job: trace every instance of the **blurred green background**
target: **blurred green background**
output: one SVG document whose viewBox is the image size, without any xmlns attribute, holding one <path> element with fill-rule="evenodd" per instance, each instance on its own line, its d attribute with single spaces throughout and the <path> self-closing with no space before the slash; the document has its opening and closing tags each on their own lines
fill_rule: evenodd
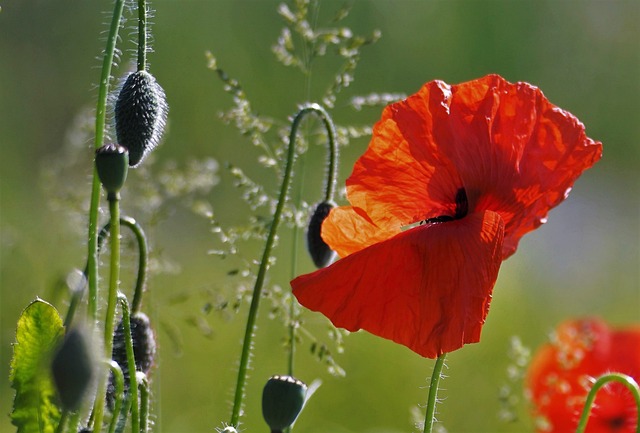
<svg viewBox="0 0 640 433">
<path fill-rule="evenodd" d="M 414 93 L 424 82 L 438 78 L 454 84 L 494 72 L 511 81 L 528 81 L 540 87 L 552 102 L 574 113 L 587 127 L 587 135 L 604 143 L 604 158 L 578 181 L 569 199 L 551 212 L 548 223 L 522 240 L 518 253 L 503 264 L 482 341 L 450 355 L 437 416 L 448 432 L 519 432 L 533 429 L 523 402 L 519 403 L 519 422 L 501 423 L 499 389 L 507 383 L 509 339 L 516 334 L 528 347 L 537 348 L 560 321 L 576 316 L 599 315 L 617 326 L 640 319 L 639 245 L 640 239 L 638 164 L 640 137 L 640 3 L 636 1 L 425 1 L 359 0 L 343 24 L 364 35 L 380 28 L 382 40 L 364 49 L 354 84 L 342 94 L 333 113 L 339 124 L 371 124 L 379 118 L 379 108 L 357 113 L 345 107 L 349 96 L 380 92 Z M 13 397 L 8 378 L 16 321 L 21 311 L 34 297 L 53 298 L 62 312 L 66 302 L 52 290 L 73 267 L 82 267 L 85 257 L 84 226 L 63 207 L 50 205 L 58 184 L 88 196 L 90 168 L 73 173 L 56 169 L 79 112 L 95 105 L 104 39 L 112 2 L 26 0 L 1 2 L 0 23 L 0 233 L 0 432 L 14 431 L 8 419 Z M 153 53 L 149 54 L 150 69 L 165 89 L 171 109 L 168 135 L 156 154 L 157 162 L 209 157 L 245 168 L 274 192 L 278 184 L 261 172 L 252 172 L 257 154 L 246 138 L 219 120 L 218 113 L 231 105 L 215 73 L 206 68 L 205 51 L 211 50 L 227 72 L 241 82 L 258 112 L 282 119 L 294 114 L 297 104 L 320 97 L 334 74 L 336 61 L 319 59 L 309 87 L 301 74 L 276 62 L 270 50 L 284 24 L 276 11 L 279 1 L 213 0 L 153 1 Z M 160 358 L 154 375 L 156 431 L 172 433 L 212 431 L 228 418 L 247 306 L 233 317 L 206 316 L 208 333 L 195 326 L 210 287 L 225 283 L 228 266 L 206 253 L 216 243 L 207 223 L 176 202 L 151 231 L 154 249 L 170 259 L 177 271 L 152 279 L 146 306 L 157 328 Z M 412 407 L 425 402 L 427 380 L 433 364 L 404 348 L 360 332 L 346 338 L 346 352 L 336 358 L 348 375 L 336 379 L 301 348 L 296 360 L 298 377 L 308 382 L 320 377 L 323 383 L 296 425 L 296 433 L 397 432 L 413 431 Z M 261 389 L 268 376 L 285 372 L 284 328 L 262 311 L 242 431 L 265 431 L 259 408 Z M 205 196 L 220 217 L 232 222 L 248 217 L 223 169 L 220 183 Z M 272 282 L 286 288 L 290 273 L 288 244 L 283 240 L 277 253 L 282 257 L 272 274 Z M 368 143 L 363 138 L 342 152 L 341 184 Z M 318 24 L 323 25 L 344 2 L 319 1 Z M 122 75 L 131 57 L 131 28 L 122 31 L 125 49 L 115 75 Z M 309 312 L 303 318 L 323 334 L 326 320 Z M 298 272 L 311 271 L 310 260 L 301 258 Z M 312 180 L 323 169 L 306 163 Z M 55 171 L 54 186 L 42 173 Z M 90 142 L 85 142 L 86 158 L 91 158 Z"/>
</svg>

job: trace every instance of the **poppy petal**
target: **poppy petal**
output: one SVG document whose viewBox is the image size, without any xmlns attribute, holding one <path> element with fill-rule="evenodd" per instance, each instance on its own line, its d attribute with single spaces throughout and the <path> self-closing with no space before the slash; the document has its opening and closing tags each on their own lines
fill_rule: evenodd
<svg viewBox="0 0 640 433">
<path fill-rule="evenodd" d="M 422 356 L 433 358 L 461 347 L 465 344 L 479 341 L 481 329 L 488 311 L 492 292 L 500 267 L 504 225 L 501 218 L 496 212 L 486 211 L 469 214 L 464 218 L 444 223 L 423 225 L 403 232 L 389 239 L 347 256 L 328 267 L 297 278 L 291 282 L 294 294 L 302 305 L 312 310 L 321 312 L 337 326 L 352 331 L 362 329 L 404 345 Z"/>
<path fill-rule="evenodd" d="M 449 86 L 441 81 L 433 81 L 423 88 L 424 97 L 415 95 L 385 108 L 381 119 L 374 127 L 372 139 L 367 150 L 357 161 L 351 175 L 347 180 L 347 198 L 352 205 L 363 210 L 376 225 L 390 229 L 396 229 L 423 220 L 442 215 L 453 215 L 455 211 L 455 195 L 462 184 L 456 169 L 446 157 L 440 153 L 432 135 L 432 111 L 439 109 L 450 93 Z M 399 124 L 411 125 L 400 129 Z"/>
<path fill-rule="evenodd" d="M 600 159 L 603 145 L 586 137 L 584 125 L 571 114 L 550 103 L 537 87 L 521 82 L 512 84 L 495 74 L 483 78 L 454 86 L 447 106 L 433 112 L 433 136 L 440 152 L 446 155 L 457 169 L 468 195 L 470 206 L 478 210 L 489 209 L 500 213 L 505 223 L 504 259 L 514 253 L 520 237 L 544 223 L 549 210 L 565 199 L 577 178 Z M 400 124 L 401 129 L 414 127 Z"/>
<path fill-rule="evenodd" d="M 375 225 L 386 230 L 397 231 L 403 226 L 438 216 L 455 214 L 455 193 L 461 188 L 465 189 L 471 210 L 490 210 L 500 213 L 505 223 L 504 259 L 514 253 L 521 237 L 544 222 L 549 210 L 564 200 L 578 177 L 600 159 L 603 145 L 586 137 L 584 125 L 571 114 L 550 103 L 537 87 L 521 82 L 513 84 L 496 75 L 489 75 L 483 78 L 452 86 L 437 80 L 427 83 L 415 94 L 384 109 L 381 120 L 375 125 L 371 142 L 367 150 L 356 163 L 347 183 L 347 197 L 351 205 L 362 210 Z M 340 249 L 340 245 L 330 244 L 333 249 Z"/>
<path fill-rule="evenodd" d="M 349 206 L 333 208 L 330 213 L 322 224 L 321 235 L 323 239 L 340 257 L 344 257 L 355 252 L 374 244 L 390 238 L 401 232 L 399 226 L 397 230 L 381 228 L 374 224 L 368 216 L 360 209 Z"/>
</svg>

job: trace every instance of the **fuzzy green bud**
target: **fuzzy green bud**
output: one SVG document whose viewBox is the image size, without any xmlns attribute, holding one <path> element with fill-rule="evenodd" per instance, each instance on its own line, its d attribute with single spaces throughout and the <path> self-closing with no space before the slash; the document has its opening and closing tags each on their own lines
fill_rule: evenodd
<svg viewBox="0 0 640 433">
<path fill-rule="evenodd" d="M 127 177 L 129 161 L 128 152 L 126 148 L 115 144 L 107 144 L 96 150 L 95 157 L 95 163 L 99 178 L 106 191 L 110 194 L 117 194 L 124 185 Z"/>
<path fill-rule="evenodd" d="M 277 375 L 270 378 L 263 389 L 262 404 L 263 417 L 273 432 L 279 432 L 286 428 L 291 426 L 298 416 L 304 404 L 307 387 L 304 383 L 291 376 L 279 376 Z"/>
<path fill-rule="evenodd" d="M 77 410 L 83 401 L 86 393 L 90 386 L 95 374 L 94 367 L 95 369 L 91 348 L 85 331 L 79 328 L 72 328 L 66 334 L 53 359 L 51 366 L 53 378 L 63 407 L 71 411 Z"/>
</svg>

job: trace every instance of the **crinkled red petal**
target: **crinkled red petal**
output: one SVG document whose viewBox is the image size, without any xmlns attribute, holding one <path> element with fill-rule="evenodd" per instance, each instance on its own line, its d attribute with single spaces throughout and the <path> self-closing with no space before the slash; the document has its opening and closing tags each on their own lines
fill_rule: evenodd
<svg viewBox="0 0 640 433">
<path fill-rule="evenodd" d="M 452 86 L 437 80 L 425 84 L 418 93 L 385 109 L 381 119 L 375 126 L 369 148 L 356 163 L 352 174 L 347 181 L 347 197 L 352 206 L 362 210 L 375 225 L 387 231 L 399 230 L 402 226 L 437 216 L 454 214 L 456 191 L 465 187 L 471 210 L 490 210 L 500 213 L 505 223 L 504 259 L 515 252 L 520 238 L 544 222 L 549 211 L 566 197 L 576 179 L 601 157 L 602 145 L 585 136 L 584 127 L 574 116 L 550 103 L 539 89 L 526 83 L 510 83 L 495 74 L 483 78 Z M 340 249 L 339 245 L 328 243 L 333 249 Z M 329 230 L 333 230 L 332 223 L 328 221 Z"/>
<path fill-rule="evenodd" d="M 492 290 L 499 270 L 503 237 L 503 222 L 497 213 L 486 211 L 470 214 L 461 219 L 444 223 L 419 226 L 345 257 L 328 267 L 297 278 L 291 282 L 294 294 L 302 305 L 314 311 L 319 311 L 331 320 L 335 326 L 352 331 L 363 329 L 406 346 L 422 356 L 433 358 L 479 340 L 482 326 L 488 313 Z"/>
</svg>

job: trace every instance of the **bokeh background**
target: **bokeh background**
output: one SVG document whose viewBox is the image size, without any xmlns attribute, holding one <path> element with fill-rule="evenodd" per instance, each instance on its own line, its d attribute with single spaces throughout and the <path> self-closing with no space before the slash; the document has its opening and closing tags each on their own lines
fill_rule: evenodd
<svg viewBox="0 0 640 433">
<path fill-rule="evenodd" d="M 587 135 L 604 143 L 604 158 L 578 181 L 569 199 L 551 212 L 548 223 L 522 240 L 518 253 L 503 264 L 482 341 L 450 355 L 437 416 L 449 432 L 520 432 L 533 430 L 524 400 L 517 404 L 517 422 L 501 422 L 501 386 L 512 385 L 512 398 L 522 391 L 508 379 L 510 338 L 517 335 L 526 347 L 536 349 L 559 322 L 576 316 L 597 315 L 617 326 L 640 320 L 639 248 L 640 238 L 638 163 L 640 148 L 640 4 L 636 1 L 452 1 L 364 0 L 353 2 L 350 16 L 342 23 L 360 34 L 382 31 L 380 42 L 364 48 L 354 84 L 343 93 L 332 113 L 339 124 L 371 124 L 378 119 L 380 108 L 356 112 L 345 106 L 350 96 L 378 92 L 414 93 L 424 82 L 438 78 L 453 84 L 496 72 L 511 81 L 527 81 L 539 86 L 553 103 L 572 112 L 587 125 Z M 53 301 L 64 312 L 66 299 L 56 289 L 69 271 L 84 264 L 86 249 L 81 214 L 55 200 L 58 190 L 89 196 L 90 168 L 66 169 L 64 163 L 80 114 L 94 107 L 111 1 L 89 2 L 27 0 L 0 2 L 0 232 L 0 432 L 15 431 L 8 419 L 13 397 L 8 378 L 16 322 L 22 309 L 37 296 Z M 273 192 L 278 183 L 254 164 L 258 152 L 234 128 L 221 122 L 217 114 L 232 104 L 214 72 L 206 68 L 205 51 L 212 51 L 229 74 L 240 80 L 258 112 L 284 120 L 295 112 L 297 104 L 319 97 L 332 78 L 338 62 L 319 59 L 310 80 L 275 61 L 270 49 L 284 24 L 276 11 L 279 1 L 213 0 L 154 1 L 153 52 L 149 57 L 151 70 L 165 89 L 171 109 L 168 135 L 156 154 L 156 163 L 209 158 L 243 167 Z M 170 202 L 150 232 L 154 249 L 171 270 L 152 278 L 146 308 L 157 327 L 160 357 L 154 377 L 157 432 L 211 432 L 228 418 L 247 306 L 235 314 L 202 314 L 213 287 L 227 284 L 229 265 L 206 253 L 215 243 L 209 224 L 177 200 Z M 344 354 L 335 356 L 347 377 L 334 377 L 302 347 L 296 358 L 297 375 L 308 383 L 319 377 L 323 382 L 296 425 L 296 432 L 412 432 L 412 409 L 425 401 L 432 362 L 390 342 L 358 332 L 346 337 Z M 262 385 L 270 375 L 285 372 L 284 328 L 264 311 L 260 317 L 254 362 L 249 383 L 244 431 L 265 431 L 259 406 Z M 237 200 L 238 193 L 221 167 L 218 184 L 203 196 L 223 221 L 244 220 L 250 211 Z M 278 265 L 271 274 L 271 282 L 286 288 L 290 273 L 290 248 L 281 241 Z M 342 151 L 341 184 L 368 143 L 363 138 Z M 319 0 L 318 25 L 324 25 L 344 2 Z M 116 76 L 125 71 L 132 49 L 128 29 L 123 32 L 124 50 Z M 303 317 L 308 326 L 323 334 L 327 321 L 309 312 Z M 319 179 L 323 169 L 307 160 L 310 179 Z M 311 261 L 301 255 L 297 272 L 311 271 Z M 91 142 L 86 140 L 78 151 L 90 162 Z M 248 246 L 248 258 L 260 248 Z"/>
</svg>

